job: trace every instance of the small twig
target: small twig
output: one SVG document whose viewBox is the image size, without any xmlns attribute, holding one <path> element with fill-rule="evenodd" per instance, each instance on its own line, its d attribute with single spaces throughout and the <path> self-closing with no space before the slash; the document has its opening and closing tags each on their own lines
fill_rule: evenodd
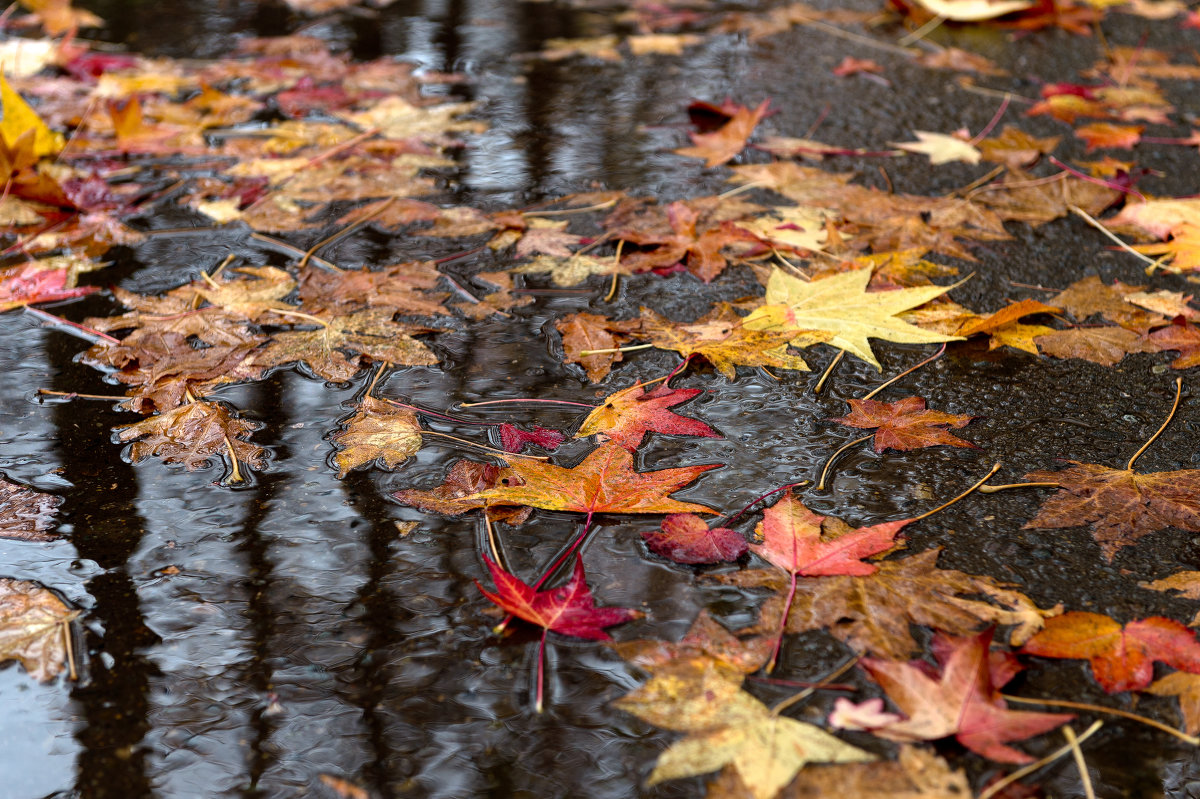
<svg viewBox="0 0 1200 799">
<path fill-rule="evenodd" d="M 326 328 L 330 326 L 328 322 L 312 315 L 298 311 L 278 309 L 266 309 L 273 313 L 302 319 Z"/>
<path fill-rule="evenodd" d="M 1069 205 L 1069 209 L 1081 217 L 1090 225 L 1099 231 L 1125 251 L 1133 255 L 1142 261 L 1156 267 L 1159 265 L 1155 260 L 1136 250 L 1131 246 L 1113 233 L 1105 226 L 1082 209 L 1074 205 Z"/>
<path fill-rule="evenodd" d="M 819 686 L 814 685 L 776 704 L 770 711 L 772 716 L 778 716 L 782 711 L 813 694 Z M 818 683 L 827 683 L 839 677 L 846 672 L 858 662 L 861 656 L 857 654 L 822 679 Z"/>
<path fill-rule="evenodd" d="M 342 230 L 314 244 L 304 255 L 298 264 L 298 268 L 303 268 L 316 252 L 326 246 L 348 235 L 383 213 L 396 199 L 394 195 L 387 198 L 369 213 L 355 221 Z"/>
<path fill-rule="evenodd" d="M 869 434 L 849 442 L 841 447 L 830 456 L 825 465 L 821 473 L 817 486 L 817 490 L 824 490 L 826 478 L 833 464 L 842 453 L 853 446 L 871 438 L 875 434 Z"/>
<path fill-rule="evenodd" d="M 1096 799 L 1084 757 L 1073 729 L 1068 725 L 1061 729 L 1070 747 L 1080 776 L 1081 783 L 1086 799 Z"/>
<path fill-rule="evenodd" d="M 831 375 L 838 363 L 842 360 L 846 353 L 845 349 L 839 349 L 837 354 L 831 361 L 827 367 L 813 390 L 814 394 L 818 394 L 822 391 L 825 384 Z"/>
<path fill-rule="evenodd" d="M 881 384 L 862 398 L 864 401 L 870 399 L 882 391 L 902 378 L 940 357 L 946 351 L 946 345 L 944 342 L 937 352 L 928 358 L 902 372 L 885 382 Z"/>
<path fill-rule="evenodd" d="M 973 146 L 977 144 L 985 138 L 995 127 L 1003 116 L 1011 101 L 1011 96 L 1006 93 L 1001 105 L 987 125 L 974 137 L 970 140 L 969 144 Z"/>
<path fill-rule="evenodd" d="M 492 560 L 506 570 L 507 568 L 501 558 L 490 515 L 490 509 L 486 500 L 483 509 L 483 514 L 489 548 Z"/>
<path fill-rule="evenodd" d="M 634 345 L 626 347 L 610 348 L 590 350 L 582 350 L 579 354 L 583 356 L 598 354 L 619 353 L 630 352 L 652 348 L 656 345 L 647 343 L 647 344 Z"/>
<path fill-rule="evenodd" d="M 550 404 L 579 407 L 594 409 L 596 406 L 584 403 L 569 401 L 552 399 L 532 398 L 513 398 L 471 403 L 458 403 L 457 408 L 479 407 L 502 404 L 526 403 L 545 404 Z"/>
<path fill-rule="evenodd" d="M 1032 699 L 1003 694 L 999 695 L 1007 701 L 1025 704 L 1035 704 L 1073 709 L 1118 716 L 1138 722 L 1167 733 L 1193 746 L 1200 746 L 1200 738 L 1186 734 L 1167 725 L 1150 718 L 1119 709 L 1084 703 L 1062 700 L 1040 699 Z"/>
<path fill-rule="evenodd" d="M 931 510 L 912 518 L 910 523 L 921 520 L 933 515 L 958 502 L 979 488 L 992 476 L 1001 468 L 1001 464 L 996 462 L 987 474 L 967 489 L 954 498 Z"/>
<path fill-rule="evenodd" d="M 1048 161 L 1068 173 L 1083 181 L 1106 187 L 1112 190 L 1131 195 L 1136 197 L 1143 201 L 1148 200 L 1145 196 L 1136 190 L 1132 188 L 1121 186 L 1114 183 L 1090 176 L 1075 169 L 1051 155 L 1046 157 Z"/>
<path fill-rule="evenodd" d="M 600 210 L 611 207 L 617 203 L 618 199 L 614 198 L 607 201 L 589 206 L 578 208 L 571 208 L 537 212 L 527 211 L 524 215 L 544 217 L 547 216 L 577 214 Z"/>
<path fill-rule="evenodd" d="M 810 481 L 804 480 L 799 482 L 786 484 L 763 494 L 757 497 L 736 513 L 722 520 L 717 526 L 726 526 L 731 524 L 744 515 L 757 503 L 777 493 L 807 484 Z"/>
<path fill-rule="evenodd" d="M 546 456 L 539 456 L 529 455 L 522 453 L 510 452 L 485 445 L 438 431 L 426 430 L 422 429 L 419 435 L 426 436 L 433 436 L 438 437 L 497 454 L 506 458 L 511 457 L 518 457 L 544 461 L 550 459 Z"/>
<path fill-rule="evenodd" d="M 53 396 L 62 397 L 66 399 L 90 399 L 95 400 L 118 401 L 124 402 L 131 398 L 128 396 L 86 394 L 74 392 L 64 392 L 45 389 L 38 389 L 37 394 L 45 396 Z"/>
<path fill-rule="evenodd" d="M 1159 428 L 1134 454 L 1127 463 L 1126 471 L 1131 471 L 1136 461 L 1165 430 L 1173 418 L 1181 400 L 1182 378 L 1177 376 L 1176 381 L 1176 393 L 1173 405 L 1167 417 Z"/>
<path fill-rule="evenodd" d="M 306 255 L 305 251 L 287 242 L 258 232 L 250 233 L 250 238 L 265 243 L 277 251 L 302 257 Z M 317 256 L 311 256 L 309 261 L 330 271 L 340 273 L 344 271 L 335 264 Z"/>
<path fill-rule="evenodd" d="M 1001 792 L 1010 785 L 1057 760 L 1072 750 L 1072 745 L 1065 745 L 1047 756 L 1025 766 L 999 780 L 980 793 L 977 799 L 989 799 Z M 1098 731 L 1103 725 L 1102 721 L 1097 720 L 1081 735 L 1076 740 L 1076 745 L 1080 745 Z"/>
</svg>

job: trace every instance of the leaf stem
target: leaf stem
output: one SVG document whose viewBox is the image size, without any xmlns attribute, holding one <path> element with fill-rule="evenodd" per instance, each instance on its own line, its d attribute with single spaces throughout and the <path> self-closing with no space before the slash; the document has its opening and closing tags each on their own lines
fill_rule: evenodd
<svg viewBox="0 0 1200 799">
<path fill-rule="evenodd" d="M 1068 725 L 1061 729 L 1070 747 L 1080 776 L 1081 783 L 1086 799 L 1096 799 L 1094 791 L 1084 757 L 1073 729 Z"/>
<path fill-rule="evenodd" d="M 92 343 L 103 341 L 109 343 L 120 343 L 119 339 L 85 326 L 28 305 L 23 307 L 23 311 L 51 323 L 56 326 L 67 326 L 69 332 Z"/>
<path fill-rule="evenodd" d="M 38 389 L 37 394 L 45 396 L 53 396 L 62 397 L 69 400 L 78 398 L 85 399 L 119 401 L 126 401 L 131 398 L 128 396 L 86 394 L 74 392 L 64 392 L 45 389 Z"/>
<path fill-rule="evenodd" d="M 864 401 L 870 399 L 888 387 L 909 374 L 917 370 L 940 357 L 946 351 L 946 343 L 942 343 L 941 347 L 933 355 L 881 384 L 862 398 Z"/>
<path fill-rule="evenodd" d="M 521 403 L 553 404 L 560 405 L 590 408 L 595 408 L 596 406 L 584 403 L 552 399 L 532 398 L 513 398 L 471 403 L 458 403 L 456 407 L 461 408 L 478 407 L 502 404 Z"/>
<path fill-rule="evenodd" d="M 310 249 L 306 251 L 297 266 L 301 268 L 305 267 L 308 261 L 322 248 L 346 236 L 381 214 L 396 200 L 394 195 L 387 198 L 368 214 L 356 220 L 346 227 L 314 244 Z"/>
<path fill-rule="evenodd" d="M 71 629 L 69 620 L 61 623 L 64 641 L 65 654 L 68 666 L 68 673 L 70 681 L 76 681 L 78 677 L 76 668 Z"/>
<path fill-rule="evenodd" d="M 539 644 L 538 652 L 537 675 L 536 700 L 535 709 L 538 714 L 542 713 L 544 705 L 543 698 L 545 651 L 547 637 L 549 628 L 543 626 L 543 632 Z"/>
<path fill-rule="evenodd" d="M 268 244 L 275 250 L 295 255 L 304 256 L 306 252 L 288 242 L 256 232 L 250 234 L 250 238 Z M 336 265 L 318 256 L 313 256 L 308 260 L 332 272 L 339 273 L 345 271 Z"/>
<path fill-rule="evenodd" d="M 315 316 L 303 312 L 279 309 L 267 309 L 273 313 L 281 315 L 299 318 L 321 326 L 325 328 L 330 328 L 329 323 Z"/>
<path fill-rule="evenodd" d="M 531 587 L 536 591 L 552 577 L 566 560 L 576 552 L 587 537 L 591 527 L 593 512 L 589 511 L 587 515 L 583 529 L 570 544 L 551 564 Z M 497 625 L 492 629 L 495 634 L 501 634 L 514 618 L 513 614 L 509 614 Z"/>
<path fill-rule="evenodd" d="M 839 349 L 837 354 L 828 365 L 813 390 L 814 394 L 819 394 L 823 390 L 824 386 L 836 367 L 844 357 L 847 352 L 843 349 Z"/>
<path fill-rule="evenodd" d="M 407 409 L 419 414 L 452 423 L 468 425 L 491 427 L 495 426 L 495 422 L 468 420 L 425 409 L 418 406 L 402 402 L 389 398 L 374 397 L 378 400 L 394 406 Z"/>
<path fill-rule="evenodd" d="M 540 456 L 528 455 L 521 453 L 508 452 L 475 442 L 437 431 L 427 430 L 420 430 L 420 435 L 425 436 L 433 436 L 438 437 L 483 450 L 500 455 L 504 457 L 519 457 L 538 460 L 548 460 L 548 456 Z"/>
<path fill-rule="evenodd" d="M 647 343 L 647 344 L 634 345 L 626 347 L 610 348 L 590 350 L 583 350 L 578 353 L 583 356 L 599 354 L 622 353 L 654 348 L 654 344 Z"/>
<path fill-rule="evenodd" d="M 1061 484 L 1054 482 L 1026 482 L 998 485 L 985 485 L 979 486 L 977 490 L 981 493 L 987 494 L 994 493 L 1004 490 L 1017 488 L 1038 487 L 1061 487 Z"/>
<path fill-rule="evenodd" d="M 816 690 L 826 687 L 828 683 L 844 674 L 859 661 L 861 655 L 856 654 L 832 672 L 820 679 L 818 683 L 809 687 L 802 691 L 777 703 L 770 711 L 772 716 L 778 716 L 782 711 L 813 694 Z"/>
<path fill-rule="evenodd" d="M 765 667 L 765 671 L 769 674 L 773 672 L 782 646 L 782 641 L 786 632 L 787 622 L 796 592 L 797 584 L 797 572 L 793 567 L 789 572 L 789 587 L 781 617 L 780 624 L 771 656 Z M 797 542 L 793 536 L 793 565 L 796 559 Z M 810 693 L 814 689 L 805 689 Z"/>
<path fill-rule="evenodd" d="M 817 486 L 817 490 L 824 490 L 825 486 L 825 482 L 832 465 L 841 454 L 848 449 L 870 438 L 875 434 L 868 434 L 868 435 L 858 438 L 845 444 L 832 454 L 826 463 L 821 473 Z"/>
<path fill-rule="evenodd" d="M 1003 694 L 999 695 L 1007 701 L 1025 704 L 1036 704 L 1073 709 L 1118 716 L 1138 722 L 1167 733 L 1193 746 L 1200 746 L 1200 738 L 1186 734 L 1167 725 L 1147 717 L 1119 709 L 1085 703 L 1062 700 L 1040 699 L 1030 699 Z"/>
<path fill-rule="evenodd" d="M 1113 233 L 1109 229 L 1078 206 L 1070 205 L 1069 209 L 1082 218 L 1091 226 L 1098 230 L 1122 249 L 1148 264 L 1157 267 L 1158 262 L 1135 249 Z"/>
<path fill-rule="evenodd" d="M 967 489 L 952 499 L 933 509 L 915 517 L 911 521 L 913 522 L 921 520 L 933 515 L 956 503 L 980 488 L 983 484 L 1001 468 L 1001 463 L 994 464 L 987 474 Z"/>
<path fill-rule="evenodd" d="M 610 290 L 604 298 L 603 302 L 611 302 L 617 292 L 619 284 L 620 269 L 620 259 L 624 243 L 624 239 L 619 239 L 614 257 L 613 266 L 612 278 Z"/>
<path fill-rule="evenodd" d="M 231 483 L 241 483 L 245 480 L 240 471 L 238 459 L 232 442 L 227 434 L 223 435 L 231 463 L 231 474 L 226 482 Z"/>
<path fill-rule="evenodd" d="M 1126 467 L 1126 471 L 1131 471 L 1136 461 L 1165 430 L 1173 418 L 1179 405 L 1182 391 L 1182 377 L 1176 377 L 1176 393 L 1172 407 L 1166 419 L 1159 428 L 1142 446 L 1129 460 Z"/>
<path fill-rule="evenodd" d="M 1026 776 L 1035 772 L 1072 751 L 1072 746 L 1068 744 L 1056 750 L 1048 755 L 1013 772 L 996 782 L 980 793 L 977 799 L 990 799 L 1001 792 L 1010 785 Z M 1096 720 L 1082 735 L 1077 737 L 1076 742 L 1077 747 L 1089 738 L 1103 726 L 1103 721 Z"/>
</svg>

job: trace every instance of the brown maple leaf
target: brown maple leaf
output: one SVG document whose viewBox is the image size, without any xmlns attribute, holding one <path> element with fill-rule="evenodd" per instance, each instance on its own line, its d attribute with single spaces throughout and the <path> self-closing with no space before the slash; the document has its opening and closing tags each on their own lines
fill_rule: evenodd
<svg viewBox="0 0 1200 799">
<path fill-rule="evenodd" d="M 671 668 L 673 664 L 695 658 L 709 659 L 743 673 L 757 672 L 770 656 L 774 643 L 771 636 L 740 637 L 730 632 L 710 615 L 707 610 L 702 609 L 685 635 L 677 642 L 673 643 L 658 639 L 638 640 L 618 643 L 611 645 L 622 658 L 648 671 Z"/>
<path fill-rule="evenodd" d="M 498 506 L 486 499 L 480 497 L 480 493 L 500 485 L 502 480 L 507 479 L 507 470 L 492 464 L 484 464 L 467 460 L 459 460 L 452 465 L 443 483 L 432 490 L 405 489 L 394 492 L 392 496 L 400 502 L 423 510 L 450 515 L 459 515 L 473 509 L 485 508 L 489 518 L 494 521 L 502 521 L 514 526 L 523 523 L 533 511 L 530 507 L 514 507 Z"/>
<path fill-rule="evenodd" d="M 258 425 L 236 416 L 219 403 L 199 401 L 186 404 L 136 423 L 115 428 L 120 442 L 132 442 L 128 449 L 128 457 L 134 464 L 152 455 L 160 456 L 166 463 L 180 463 L 192 471 L 209 465 L 213 456 L 228 456 L 255 469 L 266 468 L 265 449 L 247 441 Z"/>
<path fill-rule="evenodd" d="M 678 154 L 706 160 L 705 166 L 711 168 L 725 163 L 733 159 L 745 146 L 748 139 L 759 122 L 768 112 L 770 100 L 764 100 L 758 107 L 752 110 L 744 106 L 733 104 L 727 121 L 713 132 L 689 134 L 694 145 L 674 151 Z"/>
<path fill-rule="evenodd" d="M 299 295 L 304 311 L 310 314 L 345 313 L 378 306 L 395 308 L 400 313 L 422 315 L 444 315 L 449 313 L 441 303 L 450 295 L 432 292 L 441 276 L 432 262 L 412 261 L 384 267 L 374 271 L 366 269 L 336 272 L 309 266 L 299 272 Z"/>
<path fill-rule="evenodd" d="M 0 538 L 42 542 L 54 540 L 57 536 L 48 532 L 52 525 L 52 518 L 56 509 L 64 500 L 60 497 L 42 493 L 21 485 L 0 478 Z"/>
<path fill-rule="evenodd" d="M 1139 474 L 1130 469 L 1119 470 L 1099 465 L 1069 461 L 1072 465 L 1062 471 L 1035 471 L 1024 476 L 1026 480 L 1052 483 L 1062 488 L 1044 503 L 1036 516 L 1025 524 L 1025 528 L 1061 528 L 1091 525 L 1093 534 L 1107 560 L 1111 562 L 1117 551 L 1144 536 L 1169 526 L 1200 533 L 1200 470 L 1185 470 Z"/>
<path fill-rule="evenodd" d="M 712 509 L 700 504 L 671 499 L 669 495 L 687 485 L 703 473 L 720 466 L 716 464 L 665 469 L 645 473 L 633 471 L 633 455 L 618 443 L 608 442 L 593 451 L 578 466 L 566 468 L 542 461 L 513 458 L 505 472 L 506 483 L 463 498 L 467 500 L 481 499 L 495 505 L 520 505 L 555 510 L 567 510 L 586 513 L 716 513 Z"/>
<path fill-rule="evenodd" d="M 924 398 L 909 397 L 893 403 L 850 399 L 851 414 L 831 420 L 847 426 L 864 429 L 875 428 L 873 446 L 877 453 L 889 448 L 904 451 L 926 447 L 943 445 L 957 447 L 978 448 L 973 444 L 949 433 L 947 427 L 960 428 L 970 423 L 975 417 L 969 415 L 953 414 L 926 409 Z"/>
<path fill-rule="evenodd" d="M 787 351 L 789 341 L 796 338 L 796 330 L 773 331 L 751 330 L 744 326 L 742 318 L 729 303 L 718 303 L 716 307 L 703 317 L 691 323 L 675 323 L 646 308 L 642 308 L 642 335 L 653 343 L 655 347 L 676 351 L 686 357 L 701 356 L 710 362 L 715 369 L 730 380 L 736 379 L 736 366 L 757 366 L 808 371 L 808 366 L 802 358 Z M 812 338 L 814 344 L 833 335 L 819 333 Z"/>
<path fill-rule="evenodd" d="M 1054 329 L 1041 325 L 1026 325 L 1019 322 L 1020 318 L 1037 313 L 1055 313 L 1062 309 L 1034 300 L 1027 299 L 1011 304 L 988 316 L 969 320 L 963 323 L 956 331 L 957 335 L 968 337 L 981 333 L 987 334 L 990 338 L 989 350 L 1002 346 L 1012 346 L 1035 355 L 1039 353 L 1033 337 L 1054 333 Z"/>
<path fill-rule="evenodd" d="M 71 633 L 69 625 L 80 613 L 70 608 L 51 591 L 33 582 L 0 577 L 0 660 L 17 660 L 34 679 L 41 681 L 52 679 L 69 665 L 74 676 L 74 664 L 68 664 L 68 637 Z"/>
<path fill-rule="evenodd" d="M 1151 328 L 1165 323 L 1167 319 L 1163 315 L 1151 312 L 1130 302 L 1129 298 L 1140 295 L 1143 287 L 1127 285 L 1115 280 L 1112 284 L 1104 284 L 1098 276 L 1093 275 L 1074 282 L 1055 297 L 1055 304 L 1068 311 L 1080 322 L 1084 322 L 1094 315 L 1099 315 L 1105 320 L 1139 333 L 1145 333 Z"/>
<path fill-rule="evenodd" d="M 1169 365 L 1175 369 L 1186 369 L 1200 364 L 1200 328 L 1182 319 L 1177 319 L 1173 324 L 1151 332 L 1147 340 L 1160 351 L 1171 350 L 1179 351 L 1180 355 Z"/>
<path fill-rule="evenodd" d="M 1000 163 L 1010 168 L 1023 168 L 1033 165 L 1042 155 L 1051 153 L 1059 144 L 1061 137 L 1036 138 L 1010 125 L 1006 125 L 998 136 L 982 140 L 977 145 L 984 160 Z"/>
<path fill-rule="evenodd" d="M 1139 334 L 1122 327 L 1112 326 L 1078 327 L 1038 336 L 1033 339 L 1043 353 L 1062 359 L 1079 358 L 1104 366 L 1114 366 L 1128 354 L 1138 352 L 1155 352 L 1158 348 Z"/>
<path fill-rule="evenodd" d="M 960 635 L 970 634 L 989 623 L 1017 624 L 1012 637 L 1023 642 L 1041 627 L 1046 615 L 1054 615 L 1062 609 L 1040 610 L 1027 597 L 990 578 L 936 567 L 939 547 L 909 557 L 880 563 L 878 572 L 865 576 L 839 576 L 798 579 L 794 600 L 786 622 L 786 631 L 795 633 L 824 629 L 854 649 L 898 661 L 916 655 L 921 649 L 910 633 L 910 624 L 918 624 Z M 779 591 L 764 603 L 761 621 L 742 633 L 767 633 L 779 630 L 788 578 L 776 570 L 750 570 L 714 578 L 721 582 L 744 586 L 766 586 Z M 985 595 L 997 605 L 963 597 Z"/>
<path fill-rule="evenodd" d="M 613 364 L 624 359 L 621 352 L 610 351 L 584 355 L 580 353 L 598 350 L 615 350 L 632 340 L 641 327 L 641 319 L 635 319 L 622 321 L 612 320 L 600 315 L 583 312 L 565 316 L 555 322 L 555 328 L 561 333 L 566 363 L 581 363 L 591 382 L 598 382 L 610 373 Z"/>
<path fill-rule="evenodd" d="M 334 458 L 339 469 L 338 478 L 343 478 L 351 470 L 378 460 L 388 469 L 393 469 L 420 449 L 422 442 L 420 422 L 414 413 L 368 395 L 364 397 L 354 414 L 346 423 L 346 428 L 329 438 L 339 449 Z"/>
<path fill-rule="evenodd" d="M 911 745 L 901 745 L 897 760 L 865 764 L 836 764 L 802 771 L 781 795 L 781 799 L 828 799 L 833 796 L 848 799 L 868 799 L 872 797 L 887 797 L 891 799 L 970 799 L 974 796 L 964 771 L 951 769 L 948 763 L 934 752 Z M 709 796 L 725 794 L 715 794 L 710 786 Z"/>
<path fill-rule="evenodd" d="M 269 367 L 302 362 L 316 375 L 327 380 L 341 382 L 352 378 L 361 368 L 360 358 L 365 355 L 377 361 L 403 365 L 434 365 L 438 359 L 425 345 L 413 339 L 411 335 L 433 332 L 432 328 L 394 322 L 395 308 L 379 307 L 344 315 L 313 318 L 316 329 L 304 331 L 287 331 L 274 334 L 266 346 L 256 351 L 254 361 L 258 366 Z M 353 352 L 353 356 L 347 357 L 346 352 Z"/>
</svg>

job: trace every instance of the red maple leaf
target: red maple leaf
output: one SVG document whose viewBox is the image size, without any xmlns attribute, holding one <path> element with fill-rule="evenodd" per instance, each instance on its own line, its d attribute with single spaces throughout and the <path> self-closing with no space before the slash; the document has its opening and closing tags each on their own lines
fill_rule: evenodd
<svg viewBox="0 0 1200 799">
<path fill-rule="evenodd" d="M 862 562 L 862 558 L 891 549 L 900 530 L 912 520 L 906 519 L 853 529 L 838 520 L 822 516 L 811 511 L 792 495 L 786 495 L 764 513 L 764 518 L 755 531 L 763 536 L 763 543 L 749 547 L 757 554 L 781 569 L 795 575 L 811 576 L 852 575 L 860 576 L 873 573 L 878 569 L 874 565 Z"/>
<path fill-rule="evenodd" d="M 672 435 L 687 435 L 701 437 L 721 437 L 711 427 L 703 422 L 676 414 L 666 409 L 687 401 L 702 393 L 702 389 L 671 389 L 664 384 L 651 391 L 641 385 L 615 392 L 587 416 L 575 437 L 580 438 L 592 435 L 602 435 L 630 450 L 636 449 L 642 442 L 647 431 Z"/>
<path fill-rule="evenodd" d="M 1200 644 L 1191 630 L 1175 620 L 1162 617 L 1152 617 L 1131 622 L 1123 627 L 1110 617 L 1095 613 L 1074 611 L 1047 620 L 1044 629 L 1024 645 L 1022 652 L 1045 657 L 1088 660 L 1097 681 L 1108 693 L 1146 688 L 1153 679 L 1153 661 L 1159 661 L 1182 671 L 1200 674 Z"/>
<path fill-rule="evenodd" d="M 526 444 L 531 444 L 549 451 L 553 451 L 565 441 L 565 435 L 558 430 L 535 425 L 533 430 L 528 431 L 508 423 L 503 423 L 498 426 L 502 447 L 506 452 L 520 452 Z"/>
<path fill-rule="evenodd" d="M 866 429 L 876 428 L 873 444 L 876 453 L 887 449 L 906 450 L 941 445 L 970 448 L 977 448 L 973 444 L 955 436 L 948 431 L 949 427 L 960 428 L 966 426 L 974 417 L 967 415 L 953 414 L 927 409 L 923 397 L 909 397 L 893 403 L 878 402 L 874 400 L 848 400 L 851 406 L 851 414 L 831 420 L 847 426 Z"/>
<path fill-rule="evenodd" d="M 546 635 L 550 629 L 562 634 L 592 640 L 611 640 L 604 628 L 639 618 L 643 615 L 640 611 L 626 608 L 610 607 L 597 608 L 590 590 L 587 586 L 581 556 L 576 556 L 575 568 L 569 581 L 560 587 L 540 591 L 522 581 L 493 562 L 485 555 L 484 559 L 497 589 L 494 593 L 485 588 L 476 580 L 476 585 L 485 596 L 509 614 L 533 623 L 543 628 L 539 649 L 536 708 L 540 713 L 543 705 L 543 670 Z"/>
<path fill-rule="evenodd" d="M 873 730 L 878 736 L 903 741 L 935 740 L 952 735 L 968 749 L 992 760 L 1010 763 L 1028 763 L 1034 758 L 1005 744 L 1049 731 L 1072 719 L 1073 715 L 1009 710 L 993 681 L 989 651 L 993 630 L 989 629 L 975 636 L 956 638 L 939 632 L 935 636 L 934 652 L 942 671 L 934 675 L 925 661 L 903 662 L 864 657 L 861 663 L 894 703 L 908 718 Z"/>
<path fill-rule="evenodd" d="M 651 551 L 676 563 L 691 564 L 701 564 L 734 561 L 747 551 L 748 544 L 743 535 L 735 530 L 723 527 L 710 528 L 702 518 L 691 512 L 667 515 L 661 523 L 660 531 L 643 532 L 642 536 Z"/>
<path fill-rule="evenodd" d="M 51 269 L 40 268 L 35 262 L 0 270 L 0 312 L 30 304 L 67 299 L 86 295 L 98 290 L 98 287 L 68 287 L 71 277 L 69 268 Z"/>
</svg>

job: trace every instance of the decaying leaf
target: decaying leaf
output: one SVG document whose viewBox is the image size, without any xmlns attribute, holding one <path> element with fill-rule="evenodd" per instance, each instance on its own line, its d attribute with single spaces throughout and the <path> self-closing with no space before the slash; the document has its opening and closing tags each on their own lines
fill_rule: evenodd
<svg viewBox="0 0 1200 799">
<path fill-rule="evenodd" d="M 52 541 L 57 537 L 49 532 L 55 510 L 64 500 L 60 497 L 42 493 L 21 485 L 0 478 L 0 538 L 34 541 Z"/>
<path fill-rule="evenodd" d="M 600 382 L 610 371 L 613 364 L 623 359 L 622 353 L 615 350 L 632 339 L 641 326 L 640 320 L 615 321 L 599 315 L 583 312 L 565 316 L 555 322 L 555 328 L 562 334 L 564 351 L 567 363 L 581 363 L 592 382 Z M 582 355 L 595 350 L 603 350 L 599 353 Z"/>
<path fill-rule="evenodd" d="M 697 133 L 689 134 L 694 145 L 676 150 L 678 154 L 705 160 L 705 166 L 711 168 L 732 160 L 745 146 L 747 140 L 760 120 L 766 115 L 771 100 L 765 100 L 753 110 L 740 105 L 734 105 L 731 109 L 728 119 L 721 127 L 710 133 Z"/>
<path fill-rule="evenodd" d="M 833 796 L 842 799 L 876 799 L 882 797 L 890 799 L 969 799 L 973 796 L 965 773 L 961 770 L 952 769 L 942 757 L 926 749 L 910 745 L 901 745 L 897 760 L 864 764 L 830 765 L 803 770 L 782 796 L 788 799 L 828 799 Z"/>
<path fill-rule="evenodd" d="M 247 441 L 258 426 L 244 419 L 235 417 L 223 405 L 213 402 L 191 402 L 133 424 L 116 428 L 120 442 L 131 442 L 127 455 L 134 464 L 154 454 L 167 463 L 182 463 L 190 471 L 208 466 L 214 456 L 228 456 L 255 469 L 266 468 L 265 449 Z"/>
<path fill-rule="evenodd" d="M 422 442 L 420 422 L 413 412 L 369 396 L 365 396 L 353 415 L 346 423 L 346 428 L 330 438 L 340 448 L 334 457 L 339 469 L 338 477 L 342 478 L 351 470 L 378 460 L 388 469 L 393 469 L 420 449 Z"/>
<path fill-rule="evenodd" d="M 1196 736 L 1200 731 L 1200 674 L 1178 671 L 1165 676 L 1141 690 L 1159 696 L 1177 696 L 1186 734 Z"/>
<path fill-rule="evenodd" d="M 925 447 L 943 445 L 957 447 L 973 448 L 976 446 L 949 433 L 948 428 L 961 428 L 970 423 L 974 417 L 969 415 L 954 414 L 926 409 L 923 397 L 909 397 L 893 403 L 850 399 L 851 414 L 831 420 L 850 427 L 876 430 L 872 444 L 877 453 L 889 448 L 904 451 Z"/>
<path fill-rule="evenodd" d="M 643 532 L 642 537 L 651 551 L 677 563 L 700 564 L 734 561 L 747 551 L 748 543 L 743 535 L 732 529 L 723 527 L 712 528 L 699 516 L 689 513 L 678 513 L 665 516 L 658 531 Z"/>
<path fill-rule="evenodd" d="M 400 502 L 423 510 L 450 515 L 458 515 L 474 509 L 485 508 L 490 519 L 516 525 L 521 524 L 532 512 L 530 507 L 493 506 L 488 500 L 480 497 L 480 493 L 496 486 L 505 478 L 506 470 L 494 465 L 459 459 L 452 465 L 443 483 L 432 490 L 405 489 L 394 492 L 392 496 Z"/>
<path fill-rule="evenodd" d="M 759 670 L 770 657 L 774 642 L 772 638 L 765 636 L 740 637 L 731 633 L 711 616 L 706 610 L 701 610 L 686 634 L 676 643 L 656 639 L 622 642 L 612 645 L 622 658 L 650 672 L 662 669 L 673 671 L 679 664 L 692 659 L 707 659 L 742 673 L 752 673 Z"/>
<path fill-rule="evenodd" d="M 0 661 L 16 659 L 35 680 L 46 681 L 58 675 L 67 666 L 68 646 L 66 637 L 71 634 L 68 624 L 80 613 L 70 608 L 51 591 L 33 582 L 0 577 Z"/>
</svg>

